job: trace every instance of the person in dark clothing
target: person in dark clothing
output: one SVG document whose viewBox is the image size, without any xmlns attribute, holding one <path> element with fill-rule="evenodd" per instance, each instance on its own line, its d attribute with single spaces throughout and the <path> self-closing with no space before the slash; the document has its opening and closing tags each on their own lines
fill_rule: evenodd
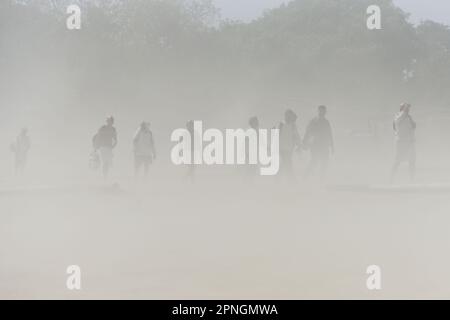
<svg viewBox="0 0 450 320">
<path fill-rule="evenodd" d="M 330 123 L 326 117 L 327 111 L 327 107 L 322 105 L 318 107 L 318 116 L 311 120 L 307 127 L 303 143 L 306 149 L 309 149 L 311 154 L 311 160 L 306 172 L 306 177 L 313 173 L 313 172 L 319 166 L 322 177 L 324 177 L 329 161 L 330 154 L 334 153 L 334 142 L 332 130 Z"/>
<path fill-rule="evenodd" d="M 135 160 L 135 174 L 137 177 L 142 166 L 144 169 L 144 175 L 147 176 L 149 168 L 153 161 L 156 157 L 156 152 L 155 145 L 152 132 L 150 129 L 150 124 L 144 121 L 137 130 L 133 139 L 133 143 Z"/>
<path fill-rule="evenodd" d="M 113 163 L 113 150 L 117 145 L 117 132 L 114 126 L 114 118 L 111 116 L 106 119 L 106 124 L 101 127 L 96 135 L 95 135 L 93 140 L 94 148 L 99 154 L 101 161 L 103 176 L 106 178 Z"/>
</svg>

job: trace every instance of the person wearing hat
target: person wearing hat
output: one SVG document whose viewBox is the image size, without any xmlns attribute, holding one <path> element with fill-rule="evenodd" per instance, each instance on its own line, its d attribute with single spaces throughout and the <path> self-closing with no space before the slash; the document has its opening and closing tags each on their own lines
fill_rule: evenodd
<svg viewBox="0 0 450 320">
<path fill-rule="evenodd" d="M 150 124 L 144 121 L 139 127 L 136 132 L 133 139 L 134 154 L 135 160 L 135 174 L 137 177 L 142 167 L 144 168 L 144 175 L 147 176 L 149 168 L 153 161 L 156 157 L 156 151 L 152 132 L 150 129 Z"/>
<path fill-rule="evenodd" d="M 334 153 L 334 142 L 332 130 L 329 120 L 326 117 L 327 111 L 327 107 L 323 105 L 318 107 L 318 116 L 311 120 L 311 121 L 307 127 L 304 139 L 303 144 L 311 153 L 311 159 L 306 174 L 308 176 L 319 166 L 322 178 L 323 178 L 328 165 L 330 154 Z"/>
<path fill-rule="evenodd" d="M 396 139 L 396 154 L 394 163 L 391 174 L 391 182 L 393 182 L 396 174 L 400 165 L 405 162 L 409 164 L 409 174 L 412 181 L 415 177 L 416 163 L 415 132 L 417 126 L 410 113 L 411 105 L 406 103 L 401 104 L 399 113 L 394 117 L 393 127 Z"/>
<path fill-rule="evenodd" d="M 114 126 L 114 117 L 111 116 L 106 119 L 106 124 L 101 127 L 96 135 L 95 135 L 93 140 L 94 148 L 99 154 L 101 161 L 103 176 L 106 178 L 108 175 L 113 162 L 113 150 L 117 145 L 118 142 L 117 137 L 117 132 Z"/>
</svg>

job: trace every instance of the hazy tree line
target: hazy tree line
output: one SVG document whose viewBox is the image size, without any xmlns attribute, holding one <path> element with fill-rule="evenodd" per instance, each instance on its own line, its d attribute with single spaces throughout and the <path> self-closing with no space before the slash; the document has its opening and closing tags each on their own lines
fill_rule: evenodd
<svg viewBox="0 0 450 320">
<path fill-rule="evenodd" d="M 61 99 L 79 102 L 94 101 L 103 97 L 126 99 L 131 96 L 165 99 L 195 104 L 199 110 L 209 110 L 239 101 L 250 101 L 263 108 L 273 105 L 334 103 L 361 108 L 383 108 L 386 101 L 400 102 L 404 100 L 441 107 L 450 107 L 450 31 L 447 26 L 429 21 L 416 26 L 408 22 L 408 15 L 389 0 L 298 0 L 266 12 L 264 16 L 250 23 L 223 20 L 211 0 L 54 0 L 2 0 L 0 4 L 0 71 L 0 82 L 3 88 L 2 99 L 11 100 L 19 87 L 47 103 L 62 103 Z M 66 6 L 77 2 L 82 9 L 82 30 L 70 31 L 65 28 Z M 382 7 L 382 30 L 369 31 L 366 27 L 366 8 L 375 2 Z M 64 98 L 52 100 L 56 88 Z"/>
</svg>

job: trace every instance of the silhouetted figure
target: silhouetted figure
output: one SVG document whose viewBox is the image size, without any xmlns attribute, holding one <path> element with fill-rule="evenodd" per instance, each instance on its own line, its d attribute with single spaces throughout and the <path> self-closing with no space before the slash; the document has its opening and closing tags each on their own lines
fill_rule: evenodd
<svg viewBox="0 0 450 320">
<path fill-rule="evenodd" d="M 144 175 L 147 176 L 149 168 L 153 161 L 156 157 L 156 151 L 152 132 L 150 129 L 150 123 L 143 122 L 140 126 L 135 134 L 133 141 L 135 162 L 135 175 L 138 175 L 142 167 L 144 168 Z"/>
<path fill-rule="evenodd" d="M 31 146 L 30 138 L 29 137 L 27 128 L 22 129 L 15 142 L 11 146 L 11 150 L 15 156 L 15 171 L 16 175 L 22 174 L 24 170 L 27 163 L 28 153 Z"/>
<path fill-rule="evenodd" d="M 321 175 L 323 179 L 328 165 L 330 154 L 334 153 L 334 140 L 331 125 L 326 117 L 327 111 L 327 107 L 322 105 L 318 107 L 318 116 L 311 120 L 306 130 L 303 144 L 305 148 L 310 150 L 311 156 L 310 162 L 306 172 L 307 177 L 311 174 L 319 167 Z"/>
<path fill-rule="evenodd" d="M 258 175 L 259 171 L 259 165 L 257 164 L 250 164 L 250 148 L 252 147 L 250 144 L 250 139 L 246 137 L 246 160 L 248 164 L 244 167 L 246 167 L 246 178 L 252 180 Z M 257 157 L 259 157 L 259 132 L 260 126 L 258 117 L 255 116 L 250 118 L 248 123 L 250 128 L 256 131 L 256 138 L 257 136 L 256 145 L 257 146 L 256 153 Z"/>
<path fill-rule="evenodd" d="M 391 184 L 394 180 L 396 174 L 401 163 L 407 162 L 409 166 L 409 173 L 411 181 L 415 178 L 416 162 L 415 133 L 417 125 L 410 114 L 411 105 L 405 103 L 400 106 L 400 112 L 395 116 L 393 126 L 396 137 L 396 154 L 394 163 L 391 174 Z"/>
<path fill-rule="evenodd" d="M 196 150 L 194 140 L 195 142 L 195 138 L 198 134 L 195 130 L 194 126 L 194 122 L 195 121 L 191 120 L 186 123 L 186 128 L 189 133 L 190 133 L 191 141 L 191 164 L 188 165 L 187 177 L 188 181 L 193 183 L 195 180 L 196 167 L 195 160 L 195 156 Z"/>
<path fill-rule="evenodd" d="M 258 117 L 255 116 L 249 119 L 249 124 L 250 128 L 254 129 L 254 130 L 258 131 L 260 126 Z"/>
<path fill-rule="evenodd" d="M 93 139 L 94 149 L 98 152 L 100 157 L 103 175 L 106 178 L 108 175 L 113 162 L 113 150 L 117 144 L 117 132 L 114 126 L 114 118 L 111 116 L 106 119 L 106 125 L 103 125 Z"/>
<path fill-rule="evenodd" d="M 285 113 L 285 122 L 280 124 L 279 128 L 280 132 L 280 173 L 285 176 L 289 181 L 296 181 L 295 176 L 293 168 L 293 156 L 295 151 L 300 151 L 301 145 L 301 138 L 297 126 L 296 122 L 298 118 L 295 112 L 291 110 L 287 110 Z"/>
</svg>

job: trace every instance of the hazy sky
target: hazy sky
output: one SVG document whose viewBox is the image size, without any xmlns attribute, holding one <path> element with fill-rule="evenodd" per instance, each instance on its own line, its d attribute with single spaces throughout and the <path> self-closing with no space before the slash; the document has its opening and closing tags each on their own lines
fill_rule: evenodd
<svg viewBox="0 0 450 320">
<path fill-rule="evenodd" d="M 262 14 L 266 9 L 275 7 L 290 0 L 214 0 L 221 9 L 223 18 L 250 20 Z M 428 19 L 449 24 L 450 24 L 450 0 L 393 0 L 406 11 L 412 13 L 412 20 L 417 22 L 421 20 Z"/>
</svg>

